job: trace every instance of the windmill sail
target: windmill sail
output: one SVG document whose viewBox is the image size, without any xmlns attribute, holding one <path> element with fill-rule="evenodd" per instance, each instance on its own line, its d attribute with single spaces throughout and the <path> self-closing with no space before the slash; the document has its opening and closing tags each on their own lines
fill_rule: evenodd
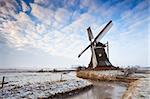
<svg viewBox="0 0 150 99">
<path fill-rule="evenodd" d="M 94 69 L 97 65 L 96 53 L 95 52 L 93 44 L 91 47 L 92 55 L 92 63 Z"/>
<path fill-rule="evenodd" d="M 78 58 L 91 46 L 91 44 L 87 46 L 78 56 Z"/>
<path fill-rule="evenodd" d="M 90 41 L 92 41 L 93 37 L 94 39 L 90 26 L 87 30 L 88 32 L 88 36 Z"/>
<path fill-rule="evenodd" d="M 109 30 L 112 26 L 113 25 L 112 20 L 110 21 L 109 22 L 103 29 L 96 37 L 94 40 L 94 41 L 99 42 L 102 38 Z"/>
<path fill-rule="evenodd" d="M 94 48 L 95 48 L 93 43 L 91 46 L 92 58 L 92 65 L 94 69 L 97 65 L 97 63 L 96 54 Z M 92 43 L 92 41 L 93 37 L 94 39 L 90 26 L 87 30 L 90 42 Z"/>
</svg>

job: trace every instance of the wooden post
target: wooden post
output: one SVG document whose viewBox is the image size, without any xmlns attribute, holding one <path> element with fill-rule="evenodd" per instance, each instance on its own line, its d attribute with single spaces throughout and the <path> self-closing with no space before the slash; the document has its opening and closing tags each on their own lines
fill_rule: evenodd
<svg viewBox="0 0 150 99">
<path fill-rule="evenodd" d="M 60 81 L 62 81 L 62 75 L 61 73 L 61 77 Z"/>
<path fill-rule="evenodd" d="M 3 88 L 4 82 L 5 77 L 3 75 L 2 84 L 1 88 Z"/>
</svg>

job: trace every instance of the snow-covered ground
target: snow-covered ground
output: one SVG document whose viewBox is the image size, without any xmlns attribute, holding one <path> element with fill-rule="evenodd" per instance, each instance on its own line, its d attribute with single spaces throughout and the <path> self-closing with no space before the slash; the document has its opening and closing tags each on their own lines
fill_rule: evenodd
<svg viewBox="0 0 150 99">
<path fill-rule="evenodd" d="M 34 99 L 39 98 L 46 98 L 54 95 L 59 93 L 63 93 L 78 89 L 83 88 L 87 86 L 90 86 L 91 84 L 91 83 L 85 80 L 70 79 L 70 80 L 59 82 L 53 82 L 53 83 L 46 81 L 48 82 L 36 83 L 33 84 L 29 83 L 21 86 L 19 85 L 10 85 L 6 86 L 2 89 L 0 91 L 0 98 L 9 98 L 13 99 L 12 98 L 16 99 L 23 98 L 30 98 Z"/>
<path fill-rule="evenodd" d="M 135 81 L 130 83 L 128 89 L 125 93 L 123 97 L 123 99 L 150 99 L 150 74 L 134 73 L 136 74 L 132 74 L 131 77 L 135 77 L 139 79 Z"/>
<path fill-rule="evenodd" d="M 135 89 L 132 93 L 131 97 L 134 99 L 150 99 L 150 74 L 136 74 L 133 76 L 139 77 L 140 78 L 137 85 L 136 85 Z"/>
<path fill-rule="evenodd" d="M 0 78 L 1 80 L 4 75 L 6 77 L 4 82 L 8 82 L 8 84 L 4 84 L 4 86 L 1 90 L 0 88 L 0 99 L 11 98 L 17 99 L 22 98 L 35 98 L 33 99 L 40 97 L 48 97 L 54 95 L 58 93 L 63 93 L 74 90 L 78 89 L 91 85 L 91 83 L 85 80 L 80 79 L 75 76 L 75 72 L 72 72 L 67 74 L 59 73 L 0 73 Z M 63 81 L 60 81 L 61 80 Z"/>
<path fill-rule="evenodd" d="M 68 73 L 68 74 L 58 73 L 54 73 L 48 72 L 44 73 L 40 73 L 32 72 L 34 73 L 26 72 L 21 73 L 23 72 L 15 73 L 10 73 L 4 72 L 6 73 L 0 73 L 0 83 L 1 81 L 3 76 L 5 76 L 5 82 L 8 82 L 10 84 L 16 84 L 23 85 L 29 83 L 35 83 L 39 82 L 40 83 L 48 81 L 50 82 L 55 81 L 62 80 L 75 79 L 79 79 L 75 76 L 75 72 Z"/>
</svg>

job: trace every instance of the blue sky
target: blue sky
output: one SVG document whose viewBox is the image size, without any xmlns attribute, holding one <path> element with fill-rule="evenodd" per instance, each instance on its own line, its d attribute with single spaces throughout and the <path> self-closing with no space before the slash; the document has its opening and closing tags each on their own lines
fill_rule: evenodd
<svg viewBox="0 0 150 99">
<path fill-rule="evenodd" d="M 148 52 L 150 48 L 148 45 L 150 42 L 148 39 L 149 37 L 148 23 L 150 19 L 149 16 L 149 0 L 0 0 L 0 68 L 48 68 L 69 67 L 79 65 L 88 65 L 90 58 L 91 53 L 89 49 L 86 53 L 85 53 L 78 60 L 77 56 L 89 43 L 86 29 L 91 26 L 94 35 L 95 37 L 108 21 L 112 20 L 114 25 L 103 38 L 100 42 L 106 43 L 108 40 L 110 44 L 110 60 L 113 65 L 126 66 L 131 65 L 150 66 L 150 61 L 148 59 L 150 55 Z"/>
</svg>

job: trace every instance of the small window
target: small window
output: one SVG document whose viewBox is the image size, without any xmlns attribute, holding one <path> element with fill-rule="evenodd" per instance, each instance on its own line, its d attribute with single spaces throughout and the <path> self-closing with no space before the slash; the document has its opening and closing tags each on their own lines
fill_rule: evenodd
<svg viewBox="0 0 150 99">
<path fill-rule="evenodd" d="M 99 56 L 100 57 L 103 55 L 100 53 Z"/>
</svg>

